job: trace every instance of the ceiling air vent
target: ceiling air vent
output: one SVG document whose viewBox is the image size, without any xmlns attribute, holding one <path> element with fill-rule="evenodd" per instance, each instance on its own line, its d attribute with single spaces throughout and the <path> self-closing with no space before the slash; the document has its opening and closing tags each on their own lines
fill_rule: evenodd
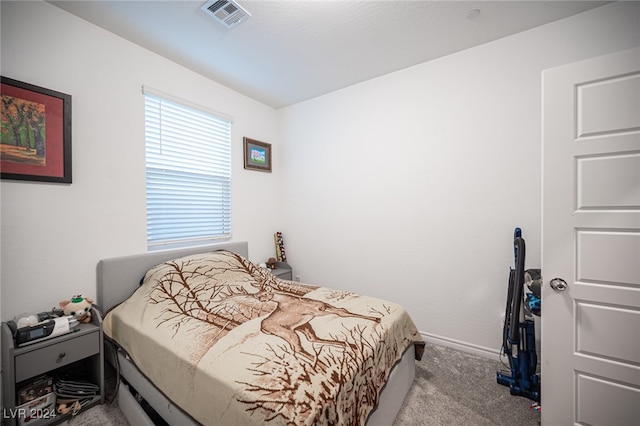
<svg viewBox="0 0 640 426">
<path fill-rule="evenodd" d="M 200 8 L 223 25 L 229 29 L 246 20 L 251 16 L 243 7 L 233 0 L 209 0 Z"/>
</svg>

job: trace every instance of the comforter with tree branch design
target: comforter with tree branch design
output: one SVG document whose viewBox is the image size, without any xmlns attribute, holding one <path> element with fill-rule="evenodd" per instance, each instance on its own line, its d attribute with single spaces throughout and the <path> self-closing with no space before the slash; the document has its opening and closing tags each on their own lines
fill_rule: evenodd
<svg viewBox="0 0 640 426">
<path fill-rule="evenodd" d="M 416 358 L 420 358 L 424 344 L 411 318 L 401 306 L 382 300 L 341 291 L 282 280 L 237 254 L 223 251 L 193 255 L 163 263 L 149 270 L 135 294 L 104 316 L 104 333 L 127 352 L 139 369 L 174 402 L 200 423 L 222 425 L 274 424 L 279 425 L 363 425 L 375 406 L 391 369 L 406 350 L 415 350 Z"/>
</svg>

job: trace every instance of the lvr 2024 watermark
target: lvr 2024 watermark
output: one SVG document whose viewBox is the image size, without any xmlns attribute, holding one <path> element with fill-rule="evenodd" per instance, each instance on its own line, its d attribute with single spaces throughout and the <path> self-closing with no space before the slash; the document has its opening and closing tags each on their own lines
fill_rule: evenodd
<svg viewBox="0 0 640 426">
<path fill-rule="evenodd" d="M 54 408 L 10 408 L 8 409 L 4 408 L 2 415 L 3 419 L 20 419 L 26 422 L 32 420 L 49 419 L 53 419 L 57 414 Z"/>
</svg>

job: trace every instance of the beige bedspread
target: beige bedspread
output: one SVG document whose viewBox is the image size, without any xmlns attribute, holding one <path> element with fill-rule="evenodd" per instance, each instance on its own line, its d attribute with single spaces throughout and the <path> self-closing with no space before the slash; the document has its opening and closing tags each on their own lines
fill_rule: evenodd
<svg viewBox="0 0 640 426">
<path fill-rule="evenodd" d="M 164 263 L 148 271 L 139 289 L 126 301 L 107 314 L 104 321 L 104 333 L 124 349 L 142 372 L 173 401 L 200 423 L 222 425 L 272 424 L 283 425 L 363 425 L 376 402 L 391 369 L 409 347 L 414 346 L 418 359 L 424 344 L 408 313 L 400 306 L 386 301 L 342 291 L 281 280 L 237 254 L 225 250 L 190 256 Z"/>
</svg>

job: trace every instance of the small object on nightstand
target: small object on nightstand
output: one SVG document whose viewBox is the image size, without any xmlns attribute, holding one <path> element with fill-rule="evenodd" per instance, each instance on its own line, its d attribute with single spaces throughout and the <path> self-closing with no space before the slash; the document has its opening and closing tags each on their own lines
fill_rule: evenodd
<svg viewBox="0 0 640 426">
<path fill-rule="evenodd" d="M 284 244 L 282 232 L 275 232 L 274 236 L 276 247 L 277 260 L 281 262 L 285 262 L 287 261 L 286 257 Z"/>
<path fill-rule="evenodd" d="M 276 259 L 274 258 L 269 258 L 267 262 L 267 268 L 272 269 L 272 270 L 277 268 L 276 261 Z"/>
<path fill-rule="evenodd" d="M 91 311 L 93 300 L 89 298 L 83 297 L 80 295 L 75 295 L 69 300 L 64 300 L 59 303 L 61 309 L 63 309 L 64 315 L 69 316 L 74 316 L 80 322 L 87 323 L 91 321 Z"/>
<path fill-rule="evenodd" d="M 31 326 L 25 326 L 14 331 L 14 339 L 16 346 L 20 347 L 28 344 L 32 344 L 38 341 L 54 338 L 58 336 L 76 331 L 78 328 L 79 322 L 72 316 L 66 316 L 44 321 Z"/>
</svg>

